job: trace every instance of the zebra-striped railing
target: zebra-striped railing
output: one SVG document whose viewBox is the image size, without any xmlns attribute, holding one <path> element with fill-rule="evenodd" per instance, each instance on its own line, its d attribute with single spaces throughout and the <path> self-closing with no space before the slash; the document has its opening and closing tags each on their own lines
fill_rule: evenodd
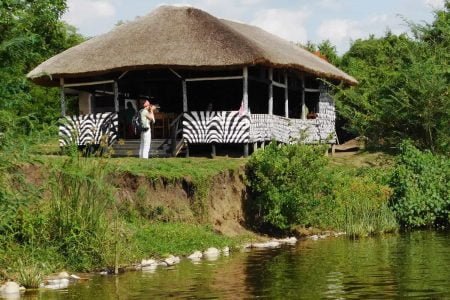
<svg viewBox="0 0 450 300">
<path fill-rule="evenodd" d="M 68 116 L 61 119 L 59 129 L 59 142 L 61 147 L 72 145 L 83 146 L 104 144 L 110 146 L 118 139 L 118 114 L 114 112 L 110 112 L 108 113 L 103 113 L 91 114 L 76 116 Z"/>
<path fill-rule="evenodd" d="M 184 113 L 183 118 L 183 136 L 186 141 L 193 144 L 198 143 L 248 143 L 250 139 L 250 119 L 248 115 L 240 114 L 239 111 L 215 111 L 211 112 L 207 111 L 193 111 Z"/>
<path fill-rule="evenodd" d="M 306 120 L 298 119 L 291 119 L 276 115 L 260 114 L 252 114 L 250 117 L 250 142 L 261 142 L 273 140 L 284 143 L 293 143 L 297 142 L 312 143 L 334 143 L 336 139 L 334 124 L 334 120 L 319 117 L 315 119 Z"/>
</svg>

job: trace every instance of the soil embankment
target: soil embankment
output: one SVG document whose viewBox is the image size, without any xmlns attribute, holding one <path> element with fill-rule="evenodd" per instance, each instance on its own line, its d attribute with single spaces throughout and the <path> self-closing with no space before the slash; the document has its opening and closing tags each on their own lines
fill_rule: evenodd
<svg viewBox="0 0 450 300">
<path fill-rule="evenodd" d="M 117 188 L 118 197 L 119 201 L 126 202 L 130 204 L 147 217 L 164 221 L 199 222 L 210 224 L 216 231 L 229 236 L 239 235 L 248 231 L 242 226 L 245 222 L 243 208 L 243 203 L 246 197 L 246 187 L 243 180 L 244 170 L 242 168 L 234 171 L 224 171 L 201 182 L 196 182 L 188 178 L 170 181 L 164 178 L 152 179 L 142 176 L 126 173 L 114 178 L 113 183 Z"/>
<path fill-rule="evenodd" d="M 109 179 L 116 190 L 116 200 L 129 211 L 131 210 L 150 220 L 169 222 L 183 222 L 208 224 L 217 232 L 229 236 L 234 236 L 249 233 L 245 228 L 244 202 L 246 198 L 246 187 L 244 181 L 244 167 L 240 167 L 234 170 L 224 170 L 215 175 L 200 181 L 187 177 L 179 179 L 167 179 L 163 177 L 155 178 L 123 172 L 115 174 L 110 174 Z M 43 165 L 27 165 L 22 168 L 23 173 L 29 183 L 39 186 L 45 185 L 47 172 L 43 171 Z"/>
</svg>

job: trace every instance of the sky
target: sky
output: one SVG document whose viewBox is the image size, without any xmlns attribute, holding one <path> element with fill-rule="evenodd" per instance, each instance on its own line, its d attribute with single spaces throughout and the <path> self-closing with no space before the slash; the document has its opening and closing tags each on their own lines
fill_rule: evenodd
<svg viewBox="0 0 450 300">
<path fill-rule="evenodd" d="M 342 54 L 349 49 L 352 40 L 369 37 L 370 33 L 381 37 L 388 29 L 397 34 L 408 31 L 407 21 L 420 23 L 433 21 L 433 10 L 442 8 L 445 0 L 298 0 L 294 1 L 282 0 L 201 0 L 103 0 L 68 0 L 68 10 L 62 19 L 77 27 L 81 34 L 90 37 L 105 33 L 112 29 L 118 21 L 133 21 L 136 17 L 145 15 L 161 5 L 191 6 L 202 9 L 217 17 L 223 18 L 255 25 L 288 40 L 304 44 L 308 41 L 316 43 L 329 39 L 337 48 L 338 52 Z"/>
</svg>

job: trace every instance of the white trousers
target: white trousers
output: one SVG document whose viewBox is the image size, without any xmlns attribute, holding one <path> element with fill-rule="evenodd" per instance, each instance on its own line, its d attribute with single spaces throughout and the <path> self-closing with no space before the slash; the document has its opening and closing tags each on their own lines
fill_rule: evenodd
<svg viewBox="0 0 450 300">
<path fill-rule="evenodd" d="M 140 142 L 140 144 L 139 157 L 142 158 L 148 159 L 149 157 L 150 148 L 151 144 L 151 129 L 149 129 L 146 131 L 141 133 Z"/>
</svg>

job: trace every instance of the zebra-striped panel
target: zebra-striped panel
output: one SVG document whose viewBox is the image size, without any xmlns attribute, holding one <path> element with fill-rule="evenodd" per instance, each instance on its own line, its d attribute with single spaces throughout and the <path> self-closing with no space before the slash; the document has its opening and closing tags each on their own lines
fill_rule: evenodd
<svg viewBox="0 0 450 300">
<path fill-rule="evenodd" d="M 186 141 L 193 144 L 198 143 L 248 143 L 250 134 L 250 119 L 248 115 L 242 115 L 237 111 L 216 111 L 212 112 L 204 111 L 194 111 L 190 112 L 184 113 L 183 120 L 183 136 Z"/>
<path fill-rule="evenodd" d="M 117 140 L 118 136 L 118 114 L 114 112 L 110 112 L 108 113 L 103 113 L 91 114 L 76 116 L 68 116 L 61 119 L 59 129 L 59 143 L 61 147 L 67 146 L 73 144 L 78 146 L 95 145 L 101 144 L 103 138 L 105 143 L 109 146 Z"/>
</svg>

